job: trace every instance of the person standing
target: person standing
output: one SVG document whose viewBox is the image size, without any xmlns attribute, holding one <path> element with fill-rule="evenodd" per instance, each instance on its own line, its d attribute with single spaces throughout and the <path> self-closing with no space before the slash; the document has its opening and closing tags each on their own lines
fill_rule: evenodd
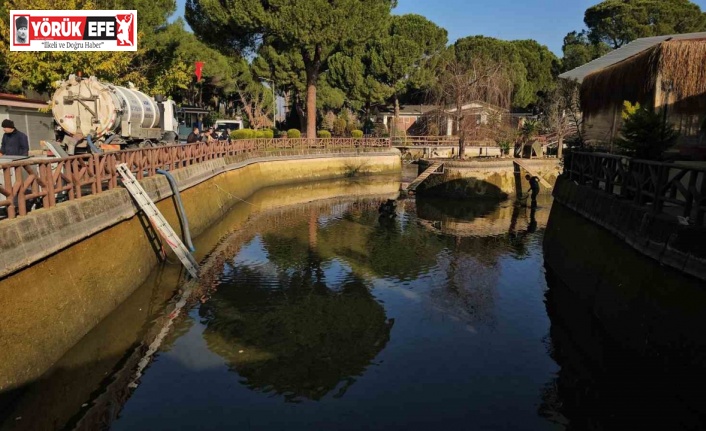
<svg viewBox="0 0 706 431">
<path fill-rule="evenodd" d="M 536 176 L 530 176 L 528 173 L 525 177 L 528 181 L 530 185 L 530 189 L 528 190 L 528 194 L 531 190 L 531 207 L 534 208 L 538 205 L 536 199 L 540 189 L 539 184 L 539 178 Z"/>
<path fill-rule="evenodd" d="M 2 126 L 4 133 L 0 147 L 0 156 L 4 155 L 11 156 L 28 156 L 29 150 L 29 144 L 27 135 L 16 129 L 13 121 L 9 119 L 2 120 Z"/>
<path fill-rule="evenodd" d="M 192 132 L 187 136 L 186 143 L 188 144 L 195 143 L 199 141 L 199 132 L 200 132 L 198 127 L 194 127 Z"/>
</svg>

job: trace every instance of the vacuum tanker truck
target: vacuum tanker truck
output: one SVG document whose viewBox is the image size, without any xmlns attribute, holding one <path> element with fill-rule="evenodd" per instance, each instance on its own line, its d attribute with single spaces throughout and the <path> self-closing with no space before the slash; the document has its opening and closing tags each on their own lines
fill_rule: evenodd
<svg viewBox="0 0 706 431">
<path fill-rule="evenodd" d="M 107 149 L 137 148 L 176 143 L 178 135 L 178 123 L 176 117 L 176 106 L 174 102 L 160 97 L 153 98 L 135 89 L 101 82 L 96 77 L 84 78 L 72 74 L 67 80 L 56 83 L 56 90 L 52 98 L 52 113 L 58 126 L 64 134 L 63 142 L 67 147 L 68 154 L 74 154 L 77 149 L 87 149 L 97 152 L 100 148 Z"/>
</svg>

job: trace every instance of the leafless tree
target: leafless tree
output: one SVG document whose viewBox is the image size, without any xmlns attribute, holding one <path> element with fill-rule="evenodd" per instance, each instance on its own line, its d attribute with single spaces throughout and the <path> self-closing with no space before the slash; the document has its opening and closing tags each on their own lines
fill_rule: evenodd
<svg viewBox="0 0 706 431">
<path fill-rule="evenodd" d="M 583 138 L 581 130 L 583 119 L 581 112 L 579 90 L 580 86 L 577 81 L 561 79 L 557 84 L 548 101 L 545 111 L 547 125 L 557 136 L 557 157 L 562 158 L 564 139 L 570 136 L 577 135 L 580 143 L 583 143 Z"/>
<path fill-rule="evenodd" d="M 243 106 L 243 110 L 248 119 L 251 128 L 256 129 L 266 128 L 272 126 L 272 102 L 270 94 L 260 88 L 247 87 L 245 88 L 239 88 L 237 92 Z"/>
<path fill-rule="evenodd" d="M 445 110 L 446 114 L 453 116 L 455 130 L 459 138 L 459 158 L 465 158 L 465 151 L 466 139 L 472 128 L 477 126 L 474 121 L 467 121 L 463 107 L 475 100 L 505 108 L 510 107 L 513 86 L 506 66 L 502 63 L 494 60 L 477 58 L 467 62 L 452 57 L 443 62 L 439 70 L 439 76 L 438 83 L 432 93 L 432 97 L 438 106 Z"/>
</svg>

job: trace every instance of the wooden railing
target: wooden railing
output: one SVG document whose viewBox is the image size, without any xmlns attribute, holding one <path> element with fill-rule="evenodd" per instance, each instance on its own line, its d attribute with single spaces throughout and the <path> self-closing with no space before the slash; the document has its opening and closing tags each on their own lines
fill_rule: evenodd
<svg viewBox="0 0 706 431">
<path fill-rule="evenodd" d="M 400 136 L 391 138 L 391 145 L 398 147 L 409 147 L 420 146 L 433 147 L 437 146 L 454 147 L 458 147 L 459 143 L 459 136 Z M 479 147 L 498 146 L 495 142 L 486 135 L 480 135 L 476 133 L 469 133 L 465 139 L 465 143 L 466 147 Z"/>
<path fill-rule="evenodd" d="M 706 167 L 691 166 L 683 163 L 669 163 L 648 161 L 601 153 L 592 153 L 572 152 L 566 155 L 564 173 L 568 179 L 625 199 L 629 199 L 638 204 L 647 206 L 655 213 L 666 213 L 683 217 L 691 225 L 705 226 L 706 202 Z"/>
<path fill-rule="evenodd" d="M 276 155 L 298 155 L 338 153 L 353 151 L 363 151 L 370 152 L 386 150 L 390 147 L 388 139 L 331 138 L 327 139 L 264 139 L 225 141 L 156 147 L 121 151 L 102 154 L 85 154 L 61 158 L 36 158 L 0 164 L 0 218 L 13 218 L 26 215 L 32 207 L 51 207 L 62 201 L 78 199 L 85 195 L 94 195 L 117 187 L 119 175 L 115 166 L 125 162 L 138 179 L 156 175 L 158 169 L 172 170 L 223 157 L 232 157 L 239 160 Z"/>
</svg>

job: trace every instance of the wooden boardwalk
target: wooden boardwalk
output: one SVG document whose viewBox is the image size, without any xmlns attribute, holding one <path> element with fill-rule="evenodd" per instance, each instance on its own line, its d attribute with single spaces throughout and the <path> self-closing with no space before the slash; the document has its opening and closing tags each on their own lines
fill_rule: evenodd
<svg viewBox="0 0 706 431">
<path fill-rule="evenodd" d="M 417 187 L 431 175 L 438 172 L 435 172 L 444 166 L 444 162 L 434 162 L 421 174 L 413 181 L 409 185 L 406 190 L 408 193 L 413 194 L 416 192 Z M 437 173 L 443 173 L 443 169 L 442 172 Z"/>
</svg>

